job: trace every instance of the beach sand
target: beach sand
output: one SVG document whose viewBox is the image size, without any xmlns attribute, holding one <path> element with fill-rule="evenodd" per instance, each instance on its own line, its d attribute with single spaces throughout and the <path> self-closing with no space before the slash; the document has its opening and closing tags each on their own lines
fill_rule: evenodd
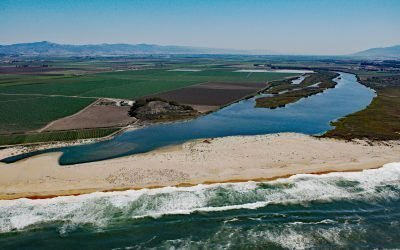
<svg viewBox="0 0 400 250">
<path fill-rule="evenodd" d="M 400 161 L 400 141 L 370 144 L 364 141 L 347 142 L 333 139 L 321 139 L 306 135 L 293 133 L 276 134 L 255 136 L 241 136 L 192 141 L 178 146 L 164 148 L 143 154 L 96 162 L 66 166 L 58 166 L 58 159 L 61 153 L 53 153 L 40 155 L 11 164 L 0 164 L 0 199 L 13 199 L 22 197 L 41 198 L 63 195 L 81 194 L 90 192 L 183 185 L 193 185 L 203 183 L 228 182 L 252 180 L 268 180 L 303 173 L 321 173 L 337 171 L 355 171 L 365 169 L 381 167 L 385 163 Z"/>
</svg>

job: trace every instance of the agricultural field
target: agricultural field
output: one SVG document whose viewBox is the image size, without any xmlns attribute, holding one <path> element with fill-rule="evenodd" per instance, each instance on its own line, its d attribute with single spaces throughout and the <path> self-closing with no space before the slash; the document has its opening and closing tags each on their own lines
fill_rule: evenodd
<svg viewBox="0 0 400 250">
<path fill-rule="evenodd" d="M 123 127 L 133 123 L 137 120 L 135 117 L 130 117 L 128 113 L 131 107 L 127 106 L 105 105 L 100 104 L 102 101 L 106 102 L 108 101 L 100 98 L 97 102 L 88 106 L 83 110 L 75 114 L 55 121 L 50 123 L 46 127 L 41 129 L 43 131 L 70 130 L 93 128 L 119 127 Z"/>
<path fill-rule="evenodd" d="M 169 101 L 173 101 L 178 103 L 192 106 L 195 109 L 201 112 L 208 112 L 214 110 L 245 97 L 256 93 L 267 87 L 267 83 L 230 83 L 208 82 L 206 83 L 200 84 L 162 93 L 151 96 L 152 97 L 158 97 Z"/>
<path fill-rule="evenodd" d="M 77 112 L 96 100 L 91 98 L 54 97 L 40 96 L 17 96 L 1 95 L 0 93 L 0 134 L 29 131 L 38 129 L 44 126 L 51 121 L 64 117 Z"/>
<path fill-rule="evenodd" d="M 120 130 L 119 128 L 105 128 L 103 129 L 97 129 L 75 130 L 63 131 L 47 132 L 27 134 L 0 135 L 0 145 L 28 144 L 31 144 L 45 142 L 74 141 L 72 140 L 82 139 L 99 138 L 107 136 L 112 134 Z"/>
<path fill-rule="evenodd" d="M 106 97 L 132 99 L 147 95 L 168 91 L 210 81 L 219 82 L 257 83 L 276 80 L 295 75 L 291 73 L 273 73 L 269 72 L 257 73 L 237 72 L 218 70 L 207 70 L 195 72 L 185 71 L 153 70 L 139 70 L 135 71 L 123 71 L 92 74 L 83 76 L 67 77 L 51 77 L 49 80 L 42 76 L 37 79 L 27 79 L 25 74 L 20 81 L 0 78 L 0 93 L 24 94 L 63 95 L 69 96 L 100 97 Z M 9 81 L 13 81 L 11 85 Z"/>
</svg>

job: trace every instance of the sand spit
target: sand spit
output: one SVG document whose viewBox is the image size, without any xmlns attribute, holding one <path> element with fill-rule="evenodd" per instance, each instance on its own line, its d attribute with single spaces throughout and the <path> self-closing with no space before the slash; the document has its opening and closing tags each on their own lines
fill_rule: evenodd
<svg viewBox="0 0 400 250">
<path fill-rule="evenodd" d="M 203 183 L 252 180 L 267 180 L 302 173 L 321 173 L 339 171 L 353 171 L 381 167 L 384 163 L 400 161 L 400 142 L 396 141 L 371 145 L 365 141 L 348 142 L 331 139 L 318 139 L 307 135 L 292 133 L 283 133 L 270 135 L 252 136 L 241 136 L 192 141 L 178 146 L 165 148 L 144 154 L 97 162 L 65 166 L 59 166 L 57 160 L 60 154 L 56 153 L 41 155 L 12 164 L 0 164 L 0 199 L 13 199 L 23 197 L 49 197 L 61 195 L 79 194 L 99 191 L 184 185 L 193 185 Z"/>
<path fill-rule="evenodd" d="M 48 142 L 50 143 L 45 142 L 41 143 L 26 145 L 21 145 L 11 146 L 4 148 L 0 150 L 0 160 L 13 156 L 26 153 L 53 148 L 58 148 L 68 146 L 80 145 L 92 143 L 98 141 L 102 138 L 95 138 L 93 139 L 86 139 L 76 140 L 68 142 L 67 141 L 55 142 Z"/>
<path fill-rule="evenodd" d="M 130 130 L 135 129 L 138 127 L 130 126 L 126 126 L 126 127 L 110 135 L 103 137 L 98 138 L 82 139 L 74 140 L 70 141 L 50 142 L 42 142 L 31 144 L 9 146 L 0 150 L 0 160 L 13 156 L 26 153 L 53 148 L 58 148 L 70 146 L 81 145 L 102 141 L 110 139 L 117 134 L 122 132 L 122 130 Z"/>
</svg>

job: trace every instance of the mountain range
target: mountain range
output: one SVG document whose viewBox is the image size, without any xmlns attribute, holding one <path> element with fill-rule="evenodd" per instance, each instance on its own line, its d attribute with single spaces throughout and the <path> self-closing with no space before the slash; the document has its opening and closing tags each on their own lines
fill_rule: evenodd
<svg viewBox="0 0 400 250">
<path fill-rule="evenodd" d="M 352 54 L 352 56 L 367 58 L 381 58 L 385 59 L 388 58 L 399 59 L 400 57 L 400 45 L 396 45 L 396 46 L 387 47 L 379 48 L 373 48 L 355 53 L 356 54 Z"/>
<path fill-rule="evenodd" d="M 83 45 L 77 45 L 59 44 L 46 41 L 41 42 L 23 43 L 8 45 L 0 45 L 0 54 L 7 55 L 41 56 L 113 56 L 124 55 L 147 54 L 276 54 L 276 52 L 259 50 L 243 50 L 227 49 L 207 48 L 183 46 L 168 46 L 149 44 L 105 44 Z"/>
<path fill-rule="evenodd" d="M 276 55 L 279 53 L 269 50 L 248 50 L 226 49 L 183 46 L 179 46 L 171 45 L 167 46 L 163 45 L 145 44 L 95 44 L 79 45 L 59 44 L 46 41 L 41 42 L 23 43 L 8 45 L 0 45 L 0 55 L 44 56 L 113 56 L 161 54 L 238 54 L 261 55 Z M 381 48 L 373 48 L 355 53 L 347 56 L 360 58 L 377 59 L 400 59 L 400 45 Z"/>
</svg>

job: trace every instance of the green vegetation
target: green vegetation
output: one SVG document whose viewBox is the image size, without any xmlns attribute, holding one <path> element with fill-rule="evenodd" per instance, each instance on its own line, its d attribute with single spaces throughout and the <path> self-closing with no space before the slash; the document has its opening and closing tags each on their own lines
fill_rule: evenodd
<svg viewBox="0 0 400 250">
<path fill-rule="evenodd" d="M 66 141 L 71 141 L 79 139 L 99 138 L 107 136 L 119 131 L 119 128 L 101 128 L 97 129 L 74 130 L 66 131 L 61 131 L 47 132 L 23 134 L 0 135 L 0 145 L 28 144 L 31 143 L 51 142 Z"/>
<path fill-rule="evenodd" d="M 0 134 L 28 131 L 38 129 L 44 126 L 51 121 L 64 117 L 77 112 L 97 99 L 88 99 L 64 97 L 29 96 L 15 96 L 1 95 L 0 93 Z"/>
<path fill-rule="evenodd" d="M 382 76 L 377 78 L 376 75 L 363 81 L 364 84 L 375 89 L 377 91 L 377 95 L 366 109 L 349 115 L 331 124 L 336 127 L 322 136 L 326 137 L 341 138 L 349 140 L 358 138 L 359 139 L 367 138 L 373 140 L 400 140 L 400 75 L 394 76 Z"/>
<path fill-rule="evenodd" d="M 267 97 L 257 98 L 256 101 L 256 107 L 259 108 L 267 108 L 274 109 L 279 107 L 283 107 L 288 104 L 296 102 L 302 98 L 304 97 L 301 95 L 291 96 L 287 96 L 281 95 L 283 96 L 277 95 L 279 96 Z"/>
<path fill-rule="evenodd" d="M 53 78 L 47 79 L 42 77 L 38 78 L 37 76 L 32 79 L 26 80 L 25 74 L 19 82 L 14 79 L 12 85 L 9 78 L 0 79 L 0 93 L 58 95 L 96 97 L 107 97 L 132 99 L 144 96 L 176 89 L 196 84 L 210 81 L 219 82 L 263 82 L 275 80 L 294 75 L 289 73 L 252 73 L 212 70 L 208 70 L 196 72 L 185 72 L 162 70 L 154 69 L 156 70 L 147 70 L 125 71 L 101 73 L 87 75 L 83 76 L 65 77 Z"/>
<path fill-rule="evenodd" d="M 338 76 L 338 73 L 323 71 L 319 71 L 318 73 L 308 74 L 304 80 L 300 84 L 296 85 L 290 83 L 291 81 L 290 79 L 276 82 L 273 82 L 269 88 L 264 92 L 269 94 L 273 94 L 275 96 L 261 97 L 256 99 L 256 107 L 270 108 L 272 109 L 280 107 L 283 107 L 288 104 L 296 102 L 301 99 L 324 91 L 329 88 L 333 88 L 337 83 L 332 80 Z"/>
<path fill-rule="evenodd" d="M 292 84 L 291 81 L 295 78 L 284 79 L 286 80 L 275 81 L 271 83 L 270 88 L 269 88 L 264 92 L 266 93 L 273 94 L 277 94 L 282 91 L 291 90 L 308 87 L 315 84 L 319 83 L 318 87 L 319 86 L 326 87 L 330 87 L 331 85 L 335 83 L 331 80 L 338 76 L 338 74 L 334 72 L 324 71 L 318 71 L 317 73 L 313 73 L 305 74 L 305 79 L 299 84 Z"/>
<path fill-rule="evenodd" d="M 184 119 L 192 118 L 200 114 L 190 106 L 186 105 L 182 105 L 174 101 L 166 101 L 161 98 L 155 97 L 156 98 L 141 99 L 137 100 L 134 105 L 130 108 L 129 113 L 130 116 L 135 117 L 143 121 L 158 121 L 156 122 L 165 121 L 174 121 Z"/>
</svg>

